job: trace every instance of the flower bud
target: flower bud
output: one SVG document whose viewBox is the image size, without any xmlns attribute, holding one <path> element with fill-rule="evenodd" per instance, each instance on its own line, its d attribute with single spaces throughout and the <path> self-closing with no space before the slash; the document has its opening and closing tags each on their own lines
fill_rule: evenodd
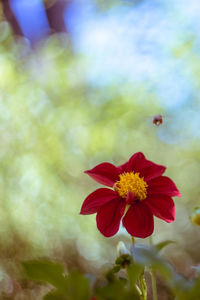
<svg viewBox="0 0 200 300">
<path fill-rule="evenodd" d="M 122 255 L 126 254 L 130 254 L 130 251 L 127 249 L 125 244 L 123 243 L 125 242 L 120 241 L 117 246 L 117 252 L 119 256 Z"/>
<path fill-rule="evenodd" d="M 195 208 L 195 209 L 190 218 L 193 224 L 198 225 L 196 226 L 200 226 L 200 207 L 199 207 Z"/>
</svg>

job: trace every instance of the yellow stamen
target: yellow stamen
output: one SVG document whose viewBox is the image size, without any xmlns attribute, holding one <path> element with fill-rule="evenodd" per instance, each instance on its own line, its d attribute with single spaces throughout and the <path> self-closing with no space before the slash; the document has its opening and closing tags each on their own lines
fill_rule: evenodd
<svg viewBox="0 0 200 300">
<path fill-rule="evenodd" d="M 117 193 L 123 198 L 126 198 L 128 194 L 128 192 L 132 192 L 138 200 L 143 200 L 145 199 L 147 195 L 147 191 L 146 190 L 148 186 L 148 185 L 144 180 L 144 179 L 139 176 L 139 173 L 134 173 L 133 171 L 131 172 L 126 172 L 122 174 L 120 174 L 120 180 L 115 183 L 114 188 Z"/>
</svg>

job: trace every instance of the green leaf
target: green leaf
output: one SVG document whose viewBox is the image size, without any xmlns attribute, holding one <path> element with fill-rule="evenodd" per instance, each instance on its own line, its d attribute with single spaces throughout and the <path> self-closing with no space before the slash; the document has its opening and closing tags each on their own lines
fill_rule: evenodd
<svg viewBox="0 0 200 300">
<path fill-rule="evenodd" d="M 176 242 L 171 240 L 167 240 L 162 242 L 161 242 L 155 245 L 154 245 L 158 251 L 160 251 L 164 248 L 170 244 L 172 244 Z"/>
<path fill-rule="evenodd" d="M 116 280 L 112 282 L 107 282 L 109 283 L 105 286 L 96 288 L 96 293 L 98 297 L 99 295 L 99 299 L 108 300 L 140 300 L 140 298 L 134 286 L 128 288 L 126 285 L 127 282 L 125 280 L 117 279 Z"/>
<path fill-rule="evenodd" d="M 67 296 L 65 295 L 64 295 L 57 290 L 53 291 L 52 291 L 45 295 L 43 299 L 44 300 L 67 300 Z"/>
<path fill-rule="evenodd" d="M 142 265 L 134 263 L 132 263 L 128 266 L 127 271 L 127 273 L 129 280 L 131 286 L 134 286 L 136 283 L 138 279 L 144 270 L 144 267 Z"/>
<path fill-rule="evenodd" d="M 72 271 L 67 278 L 68 283 L 67 288 L 68 292 L 67 294 L 68 298 L 66 299 L 75 300 L 86 300 L 90 299 L 90 288 L 89 281 L 84 275 L 77 271 Z"/>
<path fill-rule="evenodd" d="M 40 281 L 45 283 L 49 283 L 55 287 L 59 290 L 63 292 L 67 292 L 67 280 L 65 276 L 63 275 L 64 271 L 64 267 L 60 264 L 59 263 L 55 263 L 49 260 L 34 260 L 32 261 L 27 261 L 22 263 L 24 269 L 27 276 L 31 279 L 36 281 Z"/>
<path fill-rule="evenodd" d="M 192 300 L 196 300 L 200 299 L 200 287 L 199 289 L 200 285 L 200 276 L 198 276 L 195 281 L 192 289 L 190 293 L 190 299 Z"/>
<path fill-rule="evenodd" d="M 123 299 L 124 291 L 124 289 L 125 283 L 121 281 L 117 280 L 113 282 L 107 282 L 109 283 L 105 286 L 100 288 L 97 288 L 97 295 L 98 295 L 104 299 L 107 300 L 107 299 L 112 300 L 118 300 Z"/>
<path fill-rule="evenodd" d="M 143 265 L 144 266 L 151 267 L 155 270 L 157 270 L 162 274 L 165 279 L 169 279 L 172 278 L 173 272 L 172 266 L 165 260 L 159 255 L 159 253 L 155 247 L 151 247 L 146 245 L 140 245 L 138 244 L 131 247 L 131 254 L 135 262 Z"/>
<path fill-rule="evenodd" d="M 195 298 L 192 298 L 190 297 L 194 284 L 193 282 L 188 280 L 183 276 L 180 274 L 174 273 L 173 277 L 171 281 L 170 283 L 169 281 L 169 285 L 174 293 L 174 294 L 178 300 L 195 300 Z"/>
</svg>

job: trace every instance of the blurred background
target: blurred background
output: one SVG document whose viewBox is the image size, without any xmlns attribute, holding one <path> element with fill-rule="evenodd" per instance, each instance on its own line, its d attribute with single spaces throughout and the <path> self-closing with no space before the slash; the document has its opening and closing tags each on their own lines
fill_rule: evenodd
<svg viewBox="0 0 200 300">
<path fill-rule="evenodd" d="M 168 224 L 155 218 L 155 231 L 153 237 L 154 243 L 168 239 L 175 240 L 176 244 L 169 246 L 164 254 L 176 267 L 179 272 L 189 277 L 191 273 L 190 265 L 200 262 L 200 230 L 191 223 L 189 217 L 193 210 L 200 202 L 199 180 L 200 162 L 200 43 L 199 25 L 200 4 L 198 0 L 112 0 L 108 1 L 104 0 L 0 0 L 0 294 L 12 297 L 4 299 L 38 299 L 41 291 L 20 282 L 20 261 L 27 259 L 41 257 L 50 257 L 63 262 L 68 270 L 75 267 L 98 275 L 106 264 L 112 263 L 116 256 L 115 248 L 119 240 L 130 243 L 129 237 L 123 227 L 115 237 L 107 239 L 100 234 L 96 227 L 95 215 L 85 216 L 79 215 L 81 205 L 86 196 L 100 186 L 82 173 L 99 163 L 106 161 L 119 165 L 128 160 L 133 153 L 141 150 L 148 159 L 167 166 L 166 175 L 171 177 L 176 183 L 182 194 L 182 198 L 176 198 L 176 222 Z M 155 126 L 152 121 L 155 114 L 163 114 L 163 124 Z M 21 290 L 21 296 L 13 296 Z M 137 242 L 148 243 L 147 239 Z"/>
</svg>

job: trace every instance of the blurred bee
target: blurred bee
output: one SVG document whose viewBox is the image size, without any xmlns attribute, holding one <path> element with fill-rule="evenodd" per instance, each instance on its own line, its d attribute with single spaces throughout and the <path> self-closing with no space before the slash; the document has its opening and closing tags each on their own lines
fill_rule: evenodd
<svg viewBox="0 0 200 300">
<path fill-rule="evenodd" d="M 159 126 L 163 123 L 163 119 L 162 115 L 158 114 L 154 116 L 152 121 L 154 125 L 155 124 L 157 126 Z"/>
</svg>

